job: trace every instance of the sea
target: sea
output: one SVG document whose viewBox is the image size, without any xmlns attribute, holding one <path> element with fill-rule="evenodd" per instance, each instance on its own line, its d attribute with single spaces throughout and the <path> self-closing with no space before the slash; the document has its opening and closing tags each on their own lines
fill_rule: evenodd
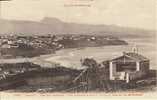
<svg viewBox="0 0 157 100">
<path fill-rule="evenodd" d="M 119 56 L 123 55 L 123 52 L 134 52 L 138 53 L 142 55 L 150 60 L 150 68 L 153 69 L 157 69 L 156 58 L 157 53 L 156 50 L 156 41 L 154 37 L 150 38 L 151 37 L 146 38 L 148 37 L 144 38 L 124 38 L 122 39 L 129 43 L 128 44 L 128 45 L 105 46 L 97 47 L 89 47 L 83 48 L 67 49 L 63 49 L 55 52 L 57 53 L 53 54 L 52 54 L 47 57 L 43 57 L 45 58 L 43 60 L 48 62 L 51 63 L 57 63 L 61 65 L 69 68 L 78 69 L 82 69 L 85 67 L 81 66 L 81 59 L 87 58 L 91 58 L 95 59 L 98 63 L 101 63 L 103 61 L 110 60 Z"/>
</svg>

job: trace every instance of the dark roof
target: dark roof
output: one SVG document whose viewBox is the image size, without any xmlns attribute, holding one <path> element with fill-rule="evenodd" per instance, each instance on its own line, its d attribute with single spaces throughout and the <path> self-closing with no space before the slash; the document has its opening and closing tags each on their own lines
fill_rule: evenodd
<svg viewBox="0 0 157 100">
<path fill-rule="evenodd" d="M 136 53 L 128 52 L 130 53 L 126 53 L 125 55 L 134 59 L 135 60 L 139 61 L 143 61 L 150 60 L 148 59 L 142 55 L 141 55 L 137 53 Z"/>
<path fill-rule="evenodd" d="M 148 61 L 149 59 L 140 54 L 131 52 L 127 53 L 123 53 L 123 56 L 122 56 L 112 59 L 112 61 L 115 60 L 121 59 L 121 57 L 125 57 L 124 56 L 134 60 L 135 61 Z"/>
</svg>

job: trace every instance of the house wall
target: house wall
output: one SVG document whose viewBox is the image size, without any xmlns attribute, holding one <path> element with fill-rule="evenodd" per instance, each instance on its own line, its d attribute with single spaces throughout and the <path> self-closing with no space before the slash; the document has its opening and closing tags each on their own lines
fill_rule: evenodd
<svg viewBox="0 0 157 100">
<path fill-rule="evenodd" d="M 144 77 L 148 72 L 149 70 L 149 61 L 143 61 L 141 62 L 140 63 L 140 70 L 130 74 L 129 75 L 130 80 L 133 80 Z"/>
<path fill-rule="evenodd" d="M 140 62 L 136 62 L 136 71 L 140 71 Z"/>
<path fill-rule="evenodd" d="M 135 64 L 136 68 L 136 70 L 131 72 L 130 74 L 129 72 L 129 80 L 133 80 L 138 79 L 143 77 L 148 73 L 149 69 L 149 61 L 144 61 L 140 62 L 136 62 L 136 66 Z M 121 73 L 116 71 L 116 67 L 117 67 L 115 62 L 113 61 L 110 62 L 109 70 L 110 74 L 109 73 L 110 77 L 110 80 L 115 80 L 117 78 L 121 79 L 122 80 L 123 80 L 122 75 Z"/>
<path fill-rule="evenodd" d="M 116 63 L 112 62 L 110 62 L 109 66 L 109 70 L 110 80 L 114 80 L 116 78 L 114 77 L 116 74 Z"/>
<path fill-rule="evenodd" d="M 146 73 L 149 71 L 149 61 L 144 61 L 140 62 L 140 70 Z"/>
<path fill-rule="evenodd" d="M 129 76 L 129 80 L 133 80 L 138 79 L 142 77 L 143 77 L 144 73 L 141 71 L 135 71 L 137 72 L 130 73 Z"/>
<path fill-rule="evenodd" d="M 115 62 L 110 62 L 110 71 L 109 69 L 110 75 L 110 80 L 121 79 L 119 80 L 124 80 L 125 73 L 123 72 L 117 72 L 117 68 L 115 67 L 117 67 L 117 63 Z"/>
</svg>

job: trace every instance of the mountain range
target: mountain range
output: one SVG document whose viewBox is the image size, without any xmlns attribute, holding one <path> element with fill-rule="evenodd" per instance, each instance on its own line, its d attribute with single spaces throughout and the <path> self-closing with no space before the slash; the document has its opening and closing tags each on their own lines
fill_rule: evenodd
<svg viewBox="0 0 157 100">
<path fill-rule="evenodd" d="M 148 37 L 155 36 L 155 31 L 151 30 L 147 30 L 135 28 L 123 27 L 115 25 L 94 25 L 86 24 L 70 23 L 62 21 L 56 18 L 45 17 L 40 21 L 36 21 L 18 20 L 11 20 L 1 19 L 0 22 L 0 34 L 10 34 L 8 33 L 17 34 L 33 35 L 36 34 L 40 35 L 51 34 L 90 34 L 107 35 L 111 35 L 119 37 Z"/>
</svg>

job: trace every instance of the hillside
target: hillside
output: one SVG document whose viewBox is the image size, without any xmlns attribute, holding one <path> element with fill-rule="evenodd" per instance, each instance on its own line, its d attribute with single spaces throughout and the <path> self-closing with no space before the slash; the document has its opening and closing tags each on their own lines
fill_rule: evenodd
<svg viewBox="0 0 157 100">
<path fill-rule="evenodd" d="M 1 19 L 0 22 L 0 34 L 7 33 L 25 33 L 28 35 L 38 34 L 40 35 L 52 33 L 50 34 L 67 34 L 65 33 L 72 34 L 94 34 L 109 35 L 113 35 L 119 37 L 129 37 L 127 36 L 134 37 L 148 37 L 155 36 L 155 31 L 139 29 L 135 28 L 119 27 L 121 26 L 111 25 L 92 25 L 86 24 L 70 23 L 64 22 L 56 18 L 52 18 L 46 17 L 45 18 L 38 22 L 34 21 L 16 20 L 9 20 Z"/>
</svg>

